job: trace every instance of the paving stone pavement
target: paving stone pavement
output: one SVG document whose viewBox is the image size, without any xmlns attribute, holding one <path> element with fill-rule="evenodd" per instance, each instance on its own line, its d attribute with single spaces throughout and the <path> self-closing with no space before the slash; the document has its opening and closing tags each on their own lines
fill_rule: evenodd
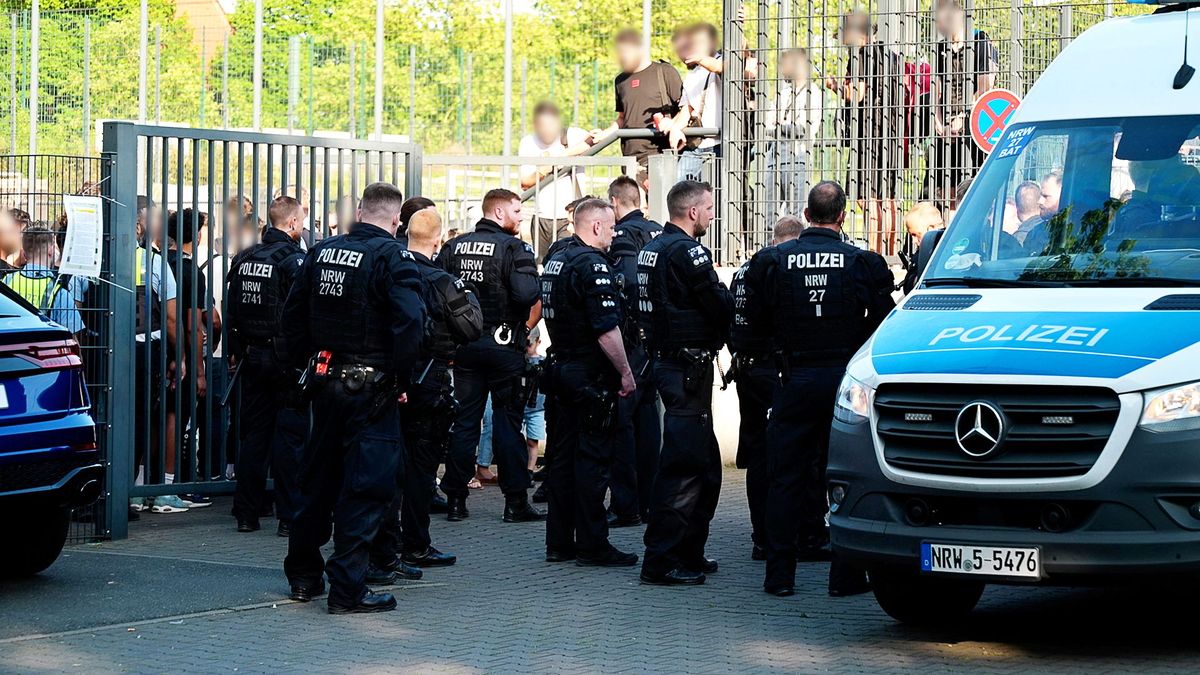
<svg viewBox="0 0 1200 675">
<path fill-rule="evenodd" d="M 460 563 L 395 587 L 401 608 L 386 614 L 344 617 L 327 616 L 323 602 L 299 604 L 288 601 L 280 563 L 287 543 L 275 536 L 271 519 L 258 534 L 234 534 L 227 499 L 208 509 L 177 515 L 143 515 L 126 541 L 74 547 L 39 580 L 0 584 L 0 672 L 292 673 L 461 672 L 766 672 L 1145 672 L 1194 671 L 1199 649 L 1186 614 L 1200 599 L 1198 588 L 1094 590 L 990 588 L 974 616 L 944 633 L 904 627 L 884 616 L 869 595 L 835 601 L 825 594 L 826 564 L 802 564 L 795 597 L 780 600 L 761 593 L 761 563 L 751 562 L 741 473 L 729 469 L 708 552 L 722 564 L 704 587 L 683 589 L 639 586 L 636 569 L 605 570 L 542 562 L 544 528 L 538 524 L 502 524 L 500 492 L 493 486 L 471 496 L 471 519 L 455 525 L 435 516 L 434 544 L 460 555 Z M 641 528 L 615 529 L 612 540 L 621 548 L 641 553 Z"/>
</svg>

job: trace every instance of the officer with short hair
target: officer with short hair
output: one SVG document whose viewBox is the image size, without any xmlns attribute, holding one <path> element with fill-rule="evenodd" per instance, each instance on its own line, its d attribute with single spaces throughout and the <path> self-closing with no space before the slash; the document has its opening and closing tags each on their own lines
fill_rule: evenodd
<svg viewBox="0 0 1200 675">
<path fill-rule="evenodd" d="M 732 314 L 732 297 L 717 276 L 710 251 L 696 240 L 706 232 L 713 217 L 714 201 L 710 185 L 687 180 L 678 182 L 667 195 L 670 218 L 662 233 L 640 252 L 638 262 L 639 314 L 653 358 L 653 377 L 664 404 L 663 437 L 659 467 L 654 481 L 641 577 L 642 583 L 666 585 L 696 585 L 705 582 L 705 574 L 715 572 L 718 564 L 703 555 L 710 524 L 719 498 L 722 464 L 712 420 L 713 359 L 725 343 Z"/>
<path fill-rule="evenodd" d="M 779 382 L 779 372 L 774 358 L 770 337 L 766 332 L 753 329 L 746 313 L 749 291 L 744 279 L 750 265 L 748 260 L 735 273 L 730 285 L 735 310 L 729 340 L 733 363 L 727 375 L 728 380 L 736 383 L 740 416 L 738 443 L 735 461 L 737 468 L 746 470 L 745 483 L 752 530 L 752 560 L 766 561 L 765 503 L 770 480 L 766 462 L 766 430 L 770 405 Z M 775 223 L 772 246 L 796 239 L 804 226 L 796 216 L 784 216 Z"/>
<path fill-rule="evenodd" d="M 295 521 L 284 566 L 295 600 L 307 601 L 324 592 L 323 571 L 330 577 L 329 612 L 337 614 L 394 610 L 397 601 L 390 593 L 373 593 L 365 585 L 370 545 L 394 495 L 403 457 L 398 397 L 406 388 L 419 355 L 427 315 L 420 295 L 420 275 L 412 255 L 395 239 L 403 197 L 394 185 L 378 182 L 365 187 L 355 222 L 346 233 L 325 239 L 308 251 L 304 266 L 287 299 L 277 348 L 286 363 L 301 364 L 312 356 L 305 374 L 306 389 L 313 395 L 313 429 L 305 457 L 301 482 L 305 501 Z M 320 551 L 333 529 L 334 552 L 326 564 Z"/>
<path fill-rule="evenodd" d="M 422 297 L 429 316 L 421 357 L 414 369 L 406 403 L 400 407 L 406 454 L 401 489 L 375 540 L 368 583 L 388 583 L 397 573 L 407 578 L 419 577 L 419 568 L 454 565 L 456 557 L 433 548 L 429 532 L 431 499 L 434 491 L 436 470 L 445 455 L 456 406 L 450 364 L 457 347 L 477 340 L 481 336 L 482 316 L 478 301 L 462 280 L 452 276 L 433 263 L 432 259 L 442 241 L 442 219 L 435 209 L 426 207 L 409 214 L 406 224 L 407 246 L 419 269 Z"/>
<path fill-rule="evenodd" d="M 555 419 L 551 470 L 548 475 L 547 562 L 561 562 L 573 559 L 581 566 L 634 566 L 639 557 L 617 550 L 609 541 L 604 499 L 620 434 L 618 406 L 637 389 L 622 334 L 624 304 L 612 259 L 606 254 L 615 232 L 615 220 L 611 205 L 594 198 L 583 201 L 576 207 L 574 244 L 559 250 L 545 262 L 542 279 L 542 311 L 552 342 L 549 367 L 550 393 L 554 398 Z"/>
<path fill-rule="evenodd" d="M 620 175 L 608 186 L 608 196 L 616 217 L 616 231 L 610 251 L 624 282 L 623 294 L 626 300 L 626 323 L 623 329 L 628 356 L 635 374 L 637 387 L 628 407 L 630 413 L 622 418 L 622 442 L 618 444 L 618 455 L 614 463 L 611 482 L 612 499 L 609 517 L 609 527 L 625 527 L 638 525 L 648 517 L 652 486 L 661 444 L 661 424 L 658 409 L 658 394 L 653 382 L 650 360 L 637 320 L 637 255 L 646 245 L 664 230 L 661 225 L 646 218 L 640 208 L 642 190 L 632 178 Z"/>
<path fill-rule="evenodd" d="M 514 192 L 497 188 L 488 192 L 482 202 L 484 216 L 472 232 L 450 239 L 441 250 L 435 263 L 473 288 L 483 312 L 483 336 L 457 350 L 454 366 L 455 389 L 460 408 L 452 427 L 447 466 L 441 485 L 449 500 L 447 519 L 455 522 L 470 516 L 466 506 L 468 483 L 475 471 L 475 452 L 480 440 L 482 415 L 489 392 L 493 402 L 493 439 L 499 471 L 499 485 L 505 497 L 504 522 L 536 521 L 545 517 L 528 503 L 528 490 L 531 484 L 527 448 L 520 431 L 525 403 L 525 347 L 528 331 L 540 321 L 539 287 L 533 249 L 517 237 L 521 220 L 521 200 Z"/>
<path fill-rule="evenodd" d="M 764 590 L 779 597 L 793 595 L 797 558 L 812 559 L 820 555 L 828 541 L 825 472 L 830 431 L 837 388 L 850 359 L 894 305 L 890 295 L 895 281 L 882 256 L 842 241 L 841 227 L 845 217 L 846 194 L 836 182 L 824 181 L 810 191 L 805 216 L 810 225 L 797 239 L 763 250 L 752 259 L 747 275 L 749 329 L 769 335 L 782 367 L 781 385 L 776 391 L 767 428 L 768 469 L 771 479 L 766 505 L 767 561 Z M 841 574 L 836 560 L 830 574 L 830 594 L 842 595 L 866 591 L 866 578 Z"/>
<path fill-rule="evenodd" d="M 259 514 L 266 510 L 266 483 L 268 468 L 274 479 L 275 501 L 279 536 L 288 536 L 301 500 L 297 477 L 308 419 L 297 389 L 298 371 L 285 366 L 276 355 L 275 342 L 280 333 L 280 320 L 289 291 L 305 260 L 299 242 L 303 229 L 303 207 L 294 197 L 281 196 L 273 200 L 268 209 L 270 224 L 264 231 L 261 242 L 243 251 L 232 260 L 226 278 L 226 324 L 229 328 L 229 361 L 241 380 L 239 443 L 233 511 L 239 533 L 259 530 Z"/>
</svg>

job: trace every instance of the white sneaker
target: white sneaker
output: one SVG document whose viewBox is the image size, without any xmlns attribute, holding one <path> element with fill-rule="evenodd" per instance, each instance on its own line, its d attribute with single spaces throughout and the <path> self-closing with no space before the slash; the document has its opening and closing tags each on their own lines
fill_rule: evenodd
<svg viewBox="0 0 1200 675">
<path fill-rule="evenodd" d="M 138 512 L 148 511 L 150 507 L 147 504 L 145 498 L 131 498 L 129 505 L 131 511 Z"/>
<path fill-rule="evenodd" d="M 154 513 L 164 514 L 186 512 L 189 508 L 187 504 L 178 497 L 174 495 L 161 495 L 155 497 L 150 510 Z"/>
</svg>

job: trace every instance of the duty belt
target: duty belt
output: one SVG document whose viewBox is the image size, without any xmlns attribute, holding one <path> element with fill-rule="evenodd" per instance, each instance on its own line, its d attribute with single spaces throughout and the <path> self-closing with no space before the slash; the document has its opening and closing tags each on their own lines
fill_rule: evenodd
<svg viewBox="0 0 1200 675">
<path fill-rule="evenodd" d="M 503 323 L 496 326 L 484 329 L 484 333 L 490 333 L 493 339 L 498 345 L 505 346 L 514 345 L 518 340 L 519 330 L 510 323 Z M 517 345 L 518 348 L 524 349 L 524 345 Z"/>
<path fill-rule="evenodd" d="M 697 348 L 681 348 L 672 350 L 662 350 L 654 352 L 655 358 L 664 359 L 679 359 L 691 362 L 697 362 L 703 360 L 712 360 L 716 355 L 717 351 L 713 350 Z"/>
<path fill-rule="evenodd" d="M 361 390 L 368 385 L 378 385 L 389 379 L 389 374 L 377 368 L 361 365 L 343 365 L 330 367 L 330 375 L 341 382 L 346 391 L 353 393 Z"/>
</svg>

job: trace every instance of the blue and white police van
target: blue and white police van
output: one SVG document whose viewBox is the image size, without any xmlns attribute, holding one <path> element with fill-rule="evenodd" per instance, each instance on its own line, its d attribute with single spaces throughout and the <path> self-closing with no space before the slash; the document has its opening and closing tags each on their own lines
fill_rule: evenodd
<svg viewBox="0 0 1200 675">
<path fill-rule="evenodd" d="M 986 584 L 1105 584 L 1121 577 L 1200 572 L 1200 79 L 1184 59 L 1187 7 L 1163 6 L 1152 15 L 1110 20 L 1085 32 L 1066 48 L 1030 90 L 946 231 L 929 233 L 920 248 L 921 280 L 853 359 L 838 393 L 828 464 L 831 535 L 836 555 L 869 569 L 876 599 L 885 611 L 902 622 L 952 621 L 973 609 Z M 1013 202 L 1018 190 L 1038 190 L 1039 211 L 1020 220 Z M 1200 38 L 1191 57 L 1200 62 Z"/>
</svg>

